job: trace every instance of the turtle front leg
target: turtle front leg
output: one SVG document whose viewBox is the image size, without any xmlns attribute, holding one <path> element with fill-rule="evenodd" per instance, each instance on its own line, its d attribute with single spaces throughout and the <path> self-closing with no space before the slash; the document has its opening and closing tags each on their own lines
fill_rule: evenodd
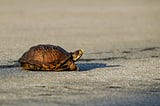
<svg viewBox="0 0 160 106">
<path fill-rule="evenodd" d="M 78 66 L 75 65 L 77 64 L 72 63 L 71 64 L 67 65 L 69 64 L 65 64 L 59 68 L 58 68 L 54 70 L 58 72 L 59 71 L 78 71 L 79 70 Z"/>
<path fill-rule="evenodd" d="M 72 63 L 69 68 L 69 70 L 74 71 L 79 71 L 79 67 L 74 63 Z"/>
</svg>

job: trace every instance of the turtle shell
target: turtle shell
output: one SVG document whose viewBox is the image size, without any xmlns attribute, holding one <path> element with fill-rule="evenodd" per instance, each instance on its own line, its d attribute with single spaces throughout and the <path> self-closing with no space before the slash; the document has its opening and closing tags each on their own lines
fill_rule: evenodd
<svg viewBox="0 0 160 106">
<path fill-rule="evenodd" d="M 27 70 L 59 70 L 61 67 L 65 62 L 70 60 L 71 62 L 71 54 L 62 48 L 58 46 L 50 45 L 36 45 L 38 46 L 34 46 L 30 48 L 27 52 L 25 52 L 19 60 L 19 63 L 20 61 L 22 67 Z"/>
</svg>

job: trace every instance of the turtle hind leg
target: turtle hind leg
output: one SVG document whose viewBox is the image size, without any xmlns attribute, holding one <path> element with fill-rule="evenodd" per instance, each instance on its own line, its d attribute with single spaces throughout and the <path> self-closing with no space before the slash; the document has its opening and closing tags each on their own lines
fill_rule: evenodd
<svg viewBox="0 0 160 106">
<path fill-rule="evenodd" d="M 25 63 L 21 63 L 21 67 L 26 70 L 33 70 L 33 66 L 32 66 L 29 64 Z"/>
</svg>

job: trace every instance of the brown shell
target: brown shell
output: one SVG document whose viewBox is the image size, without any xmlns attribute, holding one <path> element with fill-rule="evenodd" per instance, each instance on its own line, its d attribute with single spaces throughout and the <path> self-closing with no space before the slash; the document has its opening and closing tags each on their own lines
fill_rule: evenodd
<svg viewBox="0 0 160 106">
<path fill-rule="evenodd" d="M 28 51 L 23 54 L 23 55 L 19 60 L 19 61 L 23 67 L 27 69 L 26 67 L 28 67 L 28 69 L 38 70 L 42 70 L 43 69 L 36 69 L 39 68 L 45 68 L 44 70 L 52 70 L 57 68 L 71 57 L 71 54 L 62 48 L 58 46 L 50 45 L 39 45 L 31 47 Z"/>
</svg>

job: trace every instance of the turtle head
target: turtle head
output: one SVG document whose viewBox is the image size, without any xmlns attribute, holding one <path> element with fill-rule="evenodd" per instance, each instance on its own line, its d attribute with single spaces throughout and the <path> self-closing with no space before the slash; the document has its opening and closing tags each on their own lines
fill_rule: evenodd
<svg viewBox="0 0 160 106">
<path fill-rule="evenodd" d="M 71 53 L 73 61 L 77 61 L 83 54 L 84 52 L 85 51 L 81 49 L 79 50 L 78 50 L 74 52 Z"/>
</svg>

